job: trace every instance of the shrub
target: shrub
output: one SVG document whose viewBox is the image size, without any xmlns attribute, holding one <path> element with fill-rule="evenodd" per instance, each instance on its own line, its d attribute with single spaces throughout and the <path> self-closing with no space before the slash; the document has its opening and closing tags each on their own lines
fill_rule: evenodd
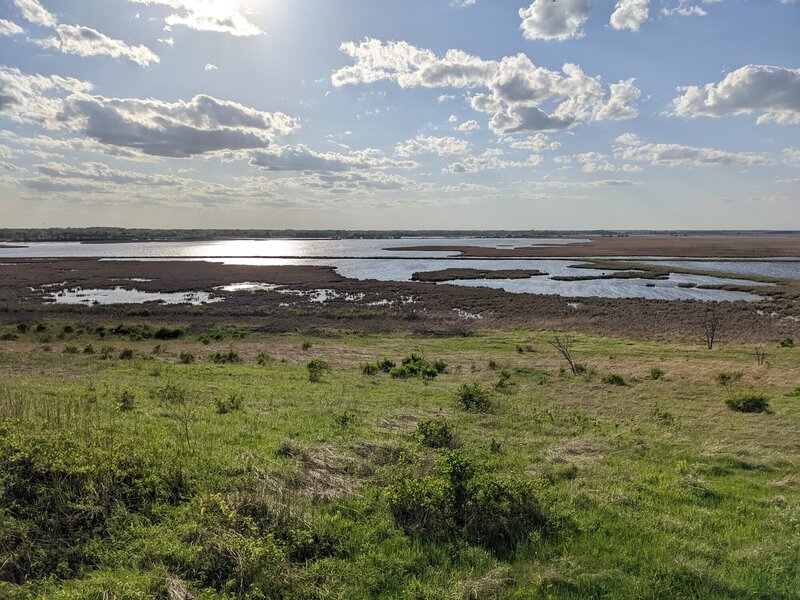
<svg viewBox="0 0 800 600">
<path fill-rule="evenodd" d="M 265 352 L 260 352 L 256 358 L 256 364 L 260 366 L 265 366 L 272 361 L 271 357 Z"/>
<path fill-rule="evenodd" d="M 489 360 L 488 363 L 488 367 L 489 369 L 494 371 L 498 369 L 499 367 L 498 363 L 494 360 Z"/>
<path fill-rule="evenodd" d="M 309 341 L 304 341 L 301 346 L 302 350 L 306 351 L 312 348 L 312 343 Z"/>
<path fill-rule="evenodd" d="M 652 367 L 649 372 L 649 378 L 652 380 L 657 380 L 661 379 L 664 375 L 665 374 L 663 370 L 661 368 L 657 367 Z"/>
<path fill-rule="evenodd" d="M 384 492 L 393 518 L 409 535 L 425 539 L 449 538 L 455 535 L 470 543 L 481 546 L 499 555 L 506 555 L 537 531 L 548 531 L 551 527 L 551 519 L 544 514 L 539 498 L 539 488 L 533 479 L 510 476 L 498 477 L 475 465 L 458 452 L 450 451 L 442 457 L 435 476 L 421 477 L 407 470 L 396 476 Z"/>
<path fill-rule="evenodd" d="M 795 343 L 793 339 L 794 338 L 788 337 L 779 342 L 779 346 L 782 348 L 793 348 L 795 347 Z"/>
<path fill-rule="evenodd" d="M 388 374 L 397 364 L 388 359 L 384 358 L 384 359 L 378 362 L 377 365 L 378 369 Z"/>
<path fill-rule="evenodd" d="M 510 391 L 514 387 L 514 383 L 511 378 L 512 377 L 511 372 L 507 370 L 503 370 L 500 374 L 500 378 L 494 387 L 496 391 L 506 393 Z"/>
<path fill-rule="evenodd" d="M 361 373 L 366 376 L 372 376 L 377 375 L 380 371 L 379 367 L 373 363 L 368 363 L 360 365 Z"/>
<path fill-rule="evenodd" d="M 25 323 L 18 323 L 16 327 L 17 331 L 20 333 L 27 333 L 29 329 L 29 325 Z"/>
<path fill-rule="evenodd" d="M 334 424 L 340 429 L 345 429 L 349 427 L 355 423 L 356 417 L 354 413 L 345 410 L 344 412 L 338 413 L 334 415 Z"/>
<path fill-rule="evenodd" d="M 130 360 L 134 358 L 134 352 L 132 349 L 126 348 L 120 352 L 118 359 L 123 360 Z"/>
<path fill-rule="evenodd" d="M 422 421 L 417 425 L 417 437 L 422 445 L 432 448 L 453 448 L 455 443 L 452 426 L 444 417 Z"/>
<path fill-rule="evenodd" d="M 241 397 L 237 394 L 232 394 L 225 398 L 218 398 L 215 400 L 217 413 L 221 415 L 227 414 L 241 409 L 243 402 Z"/>
<path fill-rule="evenodd" d="M 210 358 L 211 362 L 218 364 L 236 364 L 242 362 L 239 354 L 235 350 L 231 349 L 229 351 L 225 352 L 218 351 L 212 354 Z"/>
<path fill-rule="evenodd" d="M 433 379 L 438 375 L 446 371 L 446 364 L 441 360 L 430 362 L 421 357 L 413 353 L 403 359 L 400 366 L 393 366 L 389 368 L 390 375 L 394 378 L 410 378 L 420 376 L 426 379 Z"/>
<path fill-rule="evenodd" d="M 74 346 L 66 346 L 63 350 L 64 355 L 65 354 L 78 354 L 79 352 L 78 348 Z"/>
<path fill-rule="evenodd" d="M 306 365 L 310 382 L 317 383 L 321 381 L 322 377 L 325 372 L 330 372 L 330 367 L 323 359 L 316 358 L 309 361 Z"/>
<path fill-rule="evenodd" d="M 478 383 L 473 384 L 463 384 L 459 389 L 457 393 L 457 403 L 459 407 L 468 412 L 483 413 L 491 411 L 492 407 L 492 403 L 487 391 L 482 388 Z"/>
<path fill-rule="evenodd" d="M 191 364 L 195 362 L 195 356 L 192 352 L 186 351 L 182 351 L 179 356 L 179 362 L 182 364 Z"/>
<path fill-rule="evenodd" d="M 183 336 L 186 332 L 181 328 L 177 328 L 161 327 L 157 329 L 153 335 L 154 338 L 161 340 L 170 340 L 177 339 Z"/>
<path fill-rule="evenodd" d="M 111 358 L 115 352 L 115 348 L 111 346 L 106 346 L 101 349 L 99 356 L 100 360 L 106 360 Z"/>
<path fill-rule="evenodd" d="M 95 353 L 94 347 L 90 344 L 88 344 L 84 347 L 83 352 L 83 354 L 88 355 L 94 355 Z"/>
<path fill-rule="evenodd" d="M 625 386 L 627 385 L 624 378 L 618 374 L 611 373 L 602 377 L 602 382 L 605 384 L 620 386 Z"/>
<path fill-rule="evenodd" d="M 126 388 L 118 391 L 116 399 L 119 410 L 123 412 L 128 412 L 134 410 L 135 394 L 130 390 Z"/>
<path fill-rule="evenodd" d="M 769 402 L 767 397 L 763 395 L 751 394 L 747 394 L 729 398 L 725 401 L 728 407 L 735 411 L 749 413 L 759 413 L 767 411 L 769 406 Z"/>
<path fill-rule="evenodd" d="M 740 381 L 744 374 L 740 371 L 724 371 L 718 373 L 714 376 L 716 381 L 721 385 L 727 386 L 728 385 Z"/>
<path fill-rule="evenodd" d="M 74 327 L 71 325 L 64 325 L 61 331 L 65 334 L 70 334 L 74 333 Z"/>
</svg>

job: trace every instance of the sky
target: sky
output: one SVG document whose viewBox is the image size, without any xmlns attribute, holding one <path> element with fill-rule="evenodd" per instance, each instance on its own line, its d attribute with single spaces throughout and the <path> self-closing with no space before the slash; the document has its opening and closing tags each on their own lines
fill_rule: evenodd
<svg viewBox="0 0 800 600">
<path fill-rule="evenodd" d="M 169 0 L 0 0 L 0 227 L 73 227 L 90 226 L 318 229 L 800 229 L 800 2 L 791 0 Z"/>
</svg>

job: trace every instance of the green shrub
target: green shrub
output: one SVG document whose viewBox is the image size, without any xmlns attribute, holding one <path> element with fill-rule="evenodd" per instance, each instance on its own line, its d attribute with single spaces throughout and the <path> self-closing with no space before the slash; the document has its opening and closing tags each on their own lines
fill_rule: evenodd
<svg viewBox="0 0 800 600">
<path fill-rule="evenodd" d="M 625 386 L 627 385 L 625 380 L 622 376 L 618 374 L 611 373 L 602 377 L 602 382 L 605 384 L 620 386 Z"/>
<path fill-rule="evenodd" d="M 422 445 L 432 448 L 453 448 L 455 443 L 452 425 L 445 418 L 437 418 L 421 421 L 417 427 L 417 437 Z"/>
<path fill-rule="evenodd" d="M 191 364 L 195 362 L 195 356 L 192 352 L 186 351 L 182 351 L 179 356 L 179 362 L 182 364 Z"/>
<path fill-rule="evenodd" d="M 405 470 L 395 477 L 384 492 L 394 519 L 409 535 L 429 540 L 448 539 L 455 535 L 472 544 L 483 547 L 501 556 L 506 555 L 536 532 L 546 532 L 552 528 L 551 519 L 546 516 L 539 499 L 540 491 L 535 481 L 527 477 L 499 477 L 474 464 L 459 452 L 451 451 L 443 456 L 439 463 L 436 475 L 423 477 L 410 470 Z"/>
<path fill-rule="evenodd" d="M 106 346 L 101 349 L 99 356 L 100 360 L 108 360 L 113 356 L 115 352 L 115 348 L 111 346 Z"/>
<path fill-rule="evenodd" d="M 77 354 L 79 353 L 79 349 L 77 347 L 73 346 L 66 346 L 63 350 L 64 355 L 65 354 Z"/>
<path fill-rule="evenodd" d="M 121 360 L 130 360 L 134 358 L 134 353 L 133 349 L 125 348 L 120 353 L 118 357 Z"/>
<path fill-rule="evenodd" d="M 265 366 L 269 364 L 273 359 L 265 352 L 260 352 L 256 358 L 256 364 L 260 366 Z"/>
<path fill-rule="evenodd" d="M 185 333 L 184 329 L 178 328 L 160 327 L 153 335 L 154 338 L 161 340 L 170 340 L 177 339 L 183 336 Z"/>
<path fill-rule="evenodd" d="M 356 415 L 349 411 L 345 410 L 344 412 L 338 413 L 334 415 L 334 423 L 337 428 L 342 429 L 346 429 L 355 423 L 356 419 Z"/>
<path fill-rule="evenodd" d="M 657 367 L 652 367 L 649 371 L 649 378 L 652 380 L 659 380 L 664 376 L 665 372 L 661 368 Z"/>
<path fill-rule="evenodd" d="M 309 341 L 304 341 L 301 346 L 302 350 L 306 351 L 312 348 L 312 343 Z"/>
<path fill-rule="evenodd" d="M 514 383 L 511 378 L 512 376 L 511 372 L 507 370 L 503 370 L 500 374 L 500 378 L 494 386 L 495 390 L 499 392 L 508 393 L 514 387 Z"/>
<path fill-rule="evenodd" d="M 128 412 L 134 410 L 135 397 L 134 393 L 130 389 L 124 388 L 117 392 L 116 397 L 117 401 L 118 409 L 123 412 Z"/>
<path fill-rule="evenodd" d="M 727 386 L 728 385 L 740 381 L 744 374 L 740 371 L 724 371 L 715 374 L 715 380 L 721 385 Z"/>
<path fill-rule="evenodd" d="M 726 399 L 726 403 L 730 409 L 740 412 L 751 413 L 759 413 L 767 411 L 769 407 L 769 401 L 767 397 L 763 395 L 751 394 L 746 394 Z"/>
<path fill-rule="evenodd" d="M 441 360 L 430 362 L 426 360 L 422 357 L 412 353 L 412 354 L 404 358 L 399 366 L 393 366 L 389 368 L 389 373 L 391 377 L 400 379 L 409 378 L 420 376 L 426 379 L 432 379 L 446 371 L 446 364 Z"/>
<path fill-rule="evenodd" d="M 70 334 L 74 333 L 74 327 L 68 324 L 63 326 L 62 331 L 65 334 Z"/>
<path fill-rule="evenodd" d="M 396 363 L 388 359 L 385 358 L 377 363 L 377 368 L 386 373 L 389 373 L 396 365 Z"/>
<path fill-rule="evenodd" d="M 212 354 L 210 358 L 211 362 L 218 364 L 237 364 L 242 362 L 239 354 L 235 350 L 231 349 L 226 352 L 218 351 Z"/>
<path fill-rule="evenodd" d="M 377 375 L 380 371 L 378 365 L 371 363 L 366 363 L 359 366 L 362 374 L 366 376 L 372 376 Z"/>
<path fill-rule="evenodd" d="M 83 354 L 88 355 L 94 355 L 95 351 L 93 345 L 89 344 L 86 344 L 83 350 Z"/>
<path fill-rule="evenodd" d="M 241 409 L 243 402 L 241 397 L 237 394 L 231 394 L 226 398 L 217 398 L 215 401 L 217 413 L 221 415 L 227 414 Z"/>
<path fill-rule="evenodd" d="M 793 348 L 795 347 L 795 343 L 793 339 L 794 338 L 788 337 L 779 342 L 779 346 L 782 348 Z"/>
<path fill-rule="evenodd" d="M 321 382 L 323 374 L 330 371 L 329 365 L 324 361 L 318 358 L 314 358 L 307 363 L 307 368 L 309 381 L 313 383 Z"/>
<path fill-rule="evenodd" d="M 478 383 L 473 384 L 463 384 L 459 389 L 457 393 L 457 403 L 459 407 L 468 412 L 483 413 L 490 412 L 493 407 L 489 394 Z"/>
<path fill-rule="evenodd" d="M 16 326 L 17 331 L 20 333 L 27 333 L 29 329 L 29 325 L 25 323 L 18 323 Z"/>
</svg>

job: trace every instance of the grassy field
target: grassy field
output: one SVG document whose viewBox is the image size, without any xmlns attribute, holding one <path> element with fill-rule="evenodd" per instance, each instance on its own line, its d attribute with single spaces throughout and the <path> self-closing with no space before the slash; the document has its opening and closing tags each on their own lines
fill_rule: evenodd
<svg viewBox="0 0 800 600">
<path fill-rule="evenodd" d="M 528 331 L 484 332 L 466 337 L 320 335 L 260 335 L 233 328 L 202 335 L 166 331 L 154 339 L 152 330 L 129 328 L 94 330 L 47 322 L 39 331 L 5 328 L 9 341 L 0 342 L 0 597 L 7 598 L 677 598 L 799 598 L 800 585 L 800 348 L 770 346 L 761 365 L 750 347 L 643 343 L 574 334 L 572 349 L 577 375 L 550 343 L 554 334 Z M 728 407 L 728 400 L 763 396 L 769 403 L 766 412 L 741 412 Z M 376 363 L 385 357 L 398 365 L 413 354 L 424 359 L 386 373 Z"/>
</svg>

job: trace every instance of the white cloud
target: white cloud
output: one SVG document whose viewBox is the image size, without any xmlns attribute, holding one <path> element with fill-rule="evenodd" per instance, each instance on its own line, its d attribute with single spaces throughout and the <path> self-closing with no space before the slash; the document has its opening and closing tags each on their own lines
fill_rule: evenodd
<svg viewBox="0 0 800 600">
<path fill-rule="evenodd" d="M 18 7 L 24 19 L 29 22 L 45 27 L 51 28 L 56 26 L 58 22 L 55 16 L 44 8 L 38 0 L 14 0 L 14 4 Z"/>
<path fill-rule="evenodd" d="M 647 20 L 649 15 L 648 0 L 619 0 L 616 4 L 615 9 L 610 18 L 610 25 L 616 30 L 628 29 L 632 31 L 638 31 L 643 23 Z"/>
<path fill-rule="evenodd" d="M 461 132 L 467 132 L 475 130 L 481 129 L 481 127 L 477 121 L 473 120 L 468 120 L 458 126 L 456 129 Z"/>
<path fill-rule="evenodd" d="M 645 162 L 655 166 L 673 167 L 684 166 L 738 165 L 747 166 L 768 165 L 774 163 L 770 158 L 762 154 L 746 152 L 736 153 L 705 147 L 696 147 L 677 144 L 659 143 L 643 143 L 634 134 L 625 134 L 616 139 L 619 145 L 615 147 L 615 157 L 635 162 Z"/>
<path fill-rule="evenodd" d="M 18 70 L 0 66 L 0 112 L 15 121 L 38 124 L 52 130 L 64 129 L 84 134 L 102 144 L 127 148 L 149 155 L 179 158 L 220 151 L 265 148 L 278 136 L 285 135 L 299 128 L 299 121 L 285 114 L 260 111 L 234 102 L 221 100 L 205 95 L 197 95 L 189 101 L 166 102 L 157 99 L 111 98 L 89 94 L 91 84 L 74 79 L 23 74 Z"/>
<path fill-rule="evenodd" d="M 43 7 L 38 0 L 13 0 L 27 21 L 52 29 L 56 35 L 43 39 L 32 40 L 43 47 L 57 50 L 63 53 L 72 54 L 84 57 L 93 56 L 109 56 L 117 59 L 125 58 L 143 67 L 159 62 L 159 58 L 150 49 L 143 45 L 131 46 L 120 40 L 114 39 L 90 27 L 75 25 L 59 24 L 57 18 Z"/>
<path fill-rule="evenodd" d="M 696 117 L 700 116 L 713 117 L 760 113 L 756 123 L 772 122 L 790 124 L 800 124 L 800 69 L 792 69 L 768 65 L 746 65 L 730 73 L 720 83 L 709 83 L 701 87 L 690 86 L 682 90 L 684 94 L 673 100 L 673 114 L 682 117 Z"/>
<path fill-rule="evenodd" d="M 454 156 L 468 154 L 470 146 L 467 141 L 457 138 L 447 136 L 443 137 L 418 135 L 418 136 L 405 142 L 397 144 L 395 151 L 398 156 L 407 157 L 428 153 L 440 156 Z"/>
<path fill-rule="evenodd" d="M 582 37 L 583 33 L 581 27 L 588 18 L 591 10 L 588 0 L 535 0 L 530 6 L 519 11 L 522 22 L 520 27 L 525 38 L 533 40 L 564 40 Z"/>
<path fill-rule="evenodd" d="M 158 42 L 162 43 L 171 47 L 175 44 L 174 38 L 170 37 L 166 37 L 168 38 L 158 38 Z"/>
<path fill-rule="evenodd" d="M 163 21 L 169 26 L 182 25 L 194 30 L 226 33 L 236 36 L 251 36 L 263 34 L 260 28 L 249 20 L 242 12 L 236 0 L 128 0 L 131 2 L 148 5 L 158 5 L 165 6 L 177 11 L 167 16 Z"/>
<path fill-rule="evenodd" d="M 20 26 L 13 22 L 4 19 L 0 19 L 0 35 L 14 35 L 23 33 L 24 31 Z"/>
<path fill-rule="evenodd" d="M 517 140 L 510 140 L 510 145 L 512 149 L 528 150 L 534 152 L 540 152 L 558 149 L 562 145 L 556 141 L 550 141 L 547 135 L 542 133 L 538 133 L 525 139 Z"/>
<path fill-rule="evenodd" d="M 480 155 L 474 156 L 468 156 L 447 166 L 443 171 L 448 173 L 459 174 L 511 168 L 519 168 L 536 166 L 541 162 L 542 157 L 538 155 L 531 155 L 527 161 L 514 161 L 503 158 L 504 152 L 498 148 L 490 148 Z"/>
<path fill-rule="evenodd" d="M 639 92 L 631 80 L 622 81 L 605 90 L 599 77 L 587 76 L 577 64 L 564 64 L 561 73 L 537 66 L 524 54 L 506 57 L 499 61 L 487 61 L 458 50 L 448 50 L 443 57 L 436 56 L 432 51 L 415 47 L 405 42 L 382 42 L 372 38 L 362 42 L 342 44 L 341 49 L 354 59 L 354 64 L 335 71 L 332 76 L 333 85 L 368 84 L 383 80 L 394 81 L 403 88 L 426 87 L 485 88 L 487 92 L 476 93 L 470 98 L 473 110 L 492 114 L 490 125 L 495 133 L 506 134 L 518 132 L 566 129 L 584 121 L 610 119 L 628 119 L 637 116 L 638 111 L 630 104 L 638 98 Z M 541 107 L 546 103 L 555 103 L 555 107 L 549 114 Z"/>
<path fill-rule="evenodd" d="M 250 153 L 250 164 L 268 171 L 279 172 L 285 171 L 312 172 L 338 172 L 356 169 L 387 168 L 414 168 L 419 165 L 413 161 L 397 161 L 384 156 L 379 150 L 371 149 L 344 154 L 333 152 L 317 152 L 303 145 L 272 147 L 266 150 L 261 150 Z"/>
<path fill-rule="evenodd" d="M 707 16 L 707 11 L 697 4 L 695 4 L 690 0 L 678 0 L 677 5 L 662 8 L 661 14 L 665 16 L 671 16 L 675 15 L 682 16 Z M 705 3 L 710 3 L 706 1 Z"/>
<path fill-rule="evenodd" d="M 208 63 L 203 67 L 206 72 L 218 70 L 218 68 L 215 64 L 209 63 Z"/>
<path fill-rule="evenodd" d="M 796 166 L 800 166 L 800 148 L 785 148 L 782 152 L 784 158 L 784 162 L 791 165 Z"/>
<path fill-rule="evenodd" d="M 159 62 L 159 57 L 148 48 L 142 45 L 132 47 L 119 40 L 113 39 L 89 27 L 61 24 L 54 29 L 58 36 L 34 41 L 43 47 L 59 50 L 63 53 L 79 55 L 83 57 L 92 56 L 107 56 L 118 59 L 125 58 L 143 67 Z"/>
</svg>

